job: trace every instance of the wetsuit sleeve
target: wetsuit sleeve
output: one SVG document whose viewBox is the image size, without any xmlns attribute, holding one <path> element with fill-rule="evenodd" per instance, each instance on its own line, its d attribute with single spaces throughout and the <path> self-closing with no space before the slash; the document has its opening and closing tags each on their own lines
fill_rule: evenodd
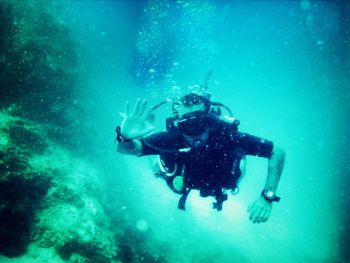
<svg viewBox="0 0 350 263">
<path fill-rule="evenodd" d="M 242 149 L 244 155 L 252 155 L 261 157 L 270 158 L 272 154 L 273 146 L 273 142 L 262 138 L 258 137 L 245 133 L 244 133 L 239 132 L 235 134 L 234 139 L 234 144 Z"/>
<path fill-rule="evenodd" d="M 140 139 L 142 146 L 142 154 L 139 156 L 160 154 L 165 150 L 172 150 L 176 149 L 177 143 L 176 145 L 177 140 L 170 133 L 166 132 L 158 132 L 160 133 L 155 133 Z"/>
</svg>

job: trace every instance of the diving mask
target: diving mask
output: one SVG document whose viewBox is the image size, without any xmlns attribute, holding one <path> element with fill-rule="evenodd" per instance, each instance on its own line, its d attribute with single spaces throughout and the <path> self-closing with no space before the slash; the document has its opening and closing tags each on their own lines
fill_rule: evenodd
<svg viewBox="0 0 350 263">
<path fill-rule="evenodd" d="M 180 131 L 181 132 L 189 136 L 197 136 L 203 133 L 209 128 L 212 118 L 208 113 L 201 111 L 197 111 L 189 113 L 183 115 L 177 122 L 177 126 Z"/>
</svg>

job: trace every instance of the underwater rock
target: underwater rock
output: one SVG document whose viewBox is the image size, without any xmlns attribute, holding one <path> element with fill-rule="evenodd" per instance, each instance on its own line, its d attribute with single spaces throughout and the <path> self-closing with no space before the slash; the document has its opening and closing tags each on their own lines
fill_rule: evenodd
<svg viewBox="0 0 350 263">
<path fill-rule="evenodd" d="M 136 231 L 126 223 L 127 224 L 123 224 L 124 232 L 122 235 L 118 236 L 118 241 L 119 253 L 118 258 L 123 262 L 133 262 L 131 263 L 144 262 L 165 263 L 169 261 L 167 259 L 169 247 L 154 240 L 152 238 L 150 235 L 146 235 L 143 231 Z"/>
<path fill-rule="evenodd" d="M 56 128 L 52 130 L 52 138 L 57 138 L 62 142 L 68 138 L 76 125 L 75 118 L 82 107 L 76 100 L 78 93 L 77 77 L 78 67 L 78 45 L 73 41 L 70 30 L 60 17 L 52 1 L 41 2 L 35 1 L 22 1 L 0 0 L 0 22 L 1 26 L 0 39 L 0 108 L 6 108 L 15 103 L 18 107 L 17 115 L 29 119 L 46 123 L 55 123 Z"/>
<path fill-rule="evenodd" d="M 30 235 L 31 227 L 34 221 L 35 212 L 34 211 L 40 207 L 40 203 L 47 192 L 50 185 L 51 175 L 39 173 L 28 164 L 28 159 L 31 154 L 36 152 L 36 146 L 41 143 L 36 139 L 40 137 L 35 132 L 25 129 L 23 125 L 31 125 L 21 120 L 21 119 L 9 116 L 2 112 L 0 115 L 0 155 L 1 159 L 0 166 L 0 253 L 10 257 L 19 255 L 25 252 L 26 247 L 30 241 Z M 18 138 L 23 136 L 29 136 L 19 143 Z M 31 148 L 29 142 L 30 138 L 33 138 L 33 143 Z M 21 136 L 19 131 L 23 132 Z M 30 149 L 33 148 L 33 153 Z"/>
<path fill-rule="evenodd" d="M 96 196 L 100 189 L 98 170 L 85 160 L 75 157 L 66 149 L 47 139 L 47 130 L 44 126 L 14 115 L 11 109 L 0 111 L 0 249 L 0 253 L 8 257 L 14 257 L 24 254 L 28 245 L 34 245 L 39 249 L 54 248 L 57 254 L 67 262 L 116 262 L 118 251 L 117 245 L 114 241 L 114 234 L 111 230 L 110 222 Z"/>
</svg>

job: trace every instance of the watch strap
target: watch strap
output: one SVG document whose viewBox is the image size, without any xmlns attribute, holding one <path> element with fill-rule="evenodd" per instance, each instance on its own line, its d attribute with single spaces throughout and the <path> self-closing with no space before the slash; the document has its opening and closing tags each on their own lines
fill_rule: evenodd
<svg viewBox="0 0 350 263">
<path fill-rule="evenodd" d="M 121 128 L 122 127 L 118 126 L 117 125 L 116 130 L 117 135 L 115 140 L 119 142 L 131 142 L 132 140 L 132 139 L 127 138 L 121 134 Z"/>
<path fill-rule="evenodd" d="M 264 198 L 266 201 L 271 202 L 279 202 L 281 198 L 275 195 L 272 197 L 267 196 L 266 193 L 266 192 L 270 190 L 267 189 L 263 189 L 262 193 L 261 194 Z"/>
</svg>

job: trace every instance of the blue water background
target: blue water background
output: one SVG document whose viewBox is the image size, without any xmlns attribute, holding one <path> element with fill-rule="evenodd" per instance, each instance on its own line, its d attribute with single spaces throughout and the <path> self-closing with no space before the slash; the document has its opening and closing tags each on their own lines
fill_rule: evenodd
<svg viewBox="0 0 350 263">
<path fill-rule="evenodd" d="M 118 213 L 127 213 L 137 229 L 151 234 L 159 242 L 167 245 L 173 262 L 314 262 L 338 262 L 343 245 L 342 239 L 349 201 L 346 191 L 350 169 L 345 157 L 348 152 L 349 102 L 349 33 L 341 19 L 341 2 L 321 1 L 155 1 L 74 1 L 60 3 L 66 21 L 71 27 L 73 36 L 80 45 L 80 72 L 82 99 L 89 114 L 86 119 L 95 129 L 96 145 L 91 146 L 94 150 L 88 154 L 107 168 L 109 175 L 111 204 Z M 168 190 L 164 182 L 153 177 L 148 158 L 124 156 L 117 153 L 113 144 L 115 126 L 121 122 L 120 112 L 124 111 L 125 101 L 144 97 L 149 99 L 151 106 L 180 92 L 185 93 L 201 82 L 210 67 L 214 72 L 208 84 L 213 100 L 222 102 L 231 108 L 237 118 L 241 120 L 240 130 L 269 139 L 285 148 L 288 155 L 278 191 L 283 200 L 274 206 L 270 220 L 266 224 L 256 225 L 249 222 L 246 207 L 259 196 L 266 176 L 266 160 L 249 157 L 246 177 L 242 180 L 240 193 L 224 204 L 224 210 L 219 213 L 211 209 L 211 199 L 201 199 L 195 191 L 189 196 L 186 213 L 176 209 L 178 197 Z M 170 108 L 165 106 L 157 112 L 156 129 L 162 131 L 164 118 L 171 114 Z"/>
</svg>

